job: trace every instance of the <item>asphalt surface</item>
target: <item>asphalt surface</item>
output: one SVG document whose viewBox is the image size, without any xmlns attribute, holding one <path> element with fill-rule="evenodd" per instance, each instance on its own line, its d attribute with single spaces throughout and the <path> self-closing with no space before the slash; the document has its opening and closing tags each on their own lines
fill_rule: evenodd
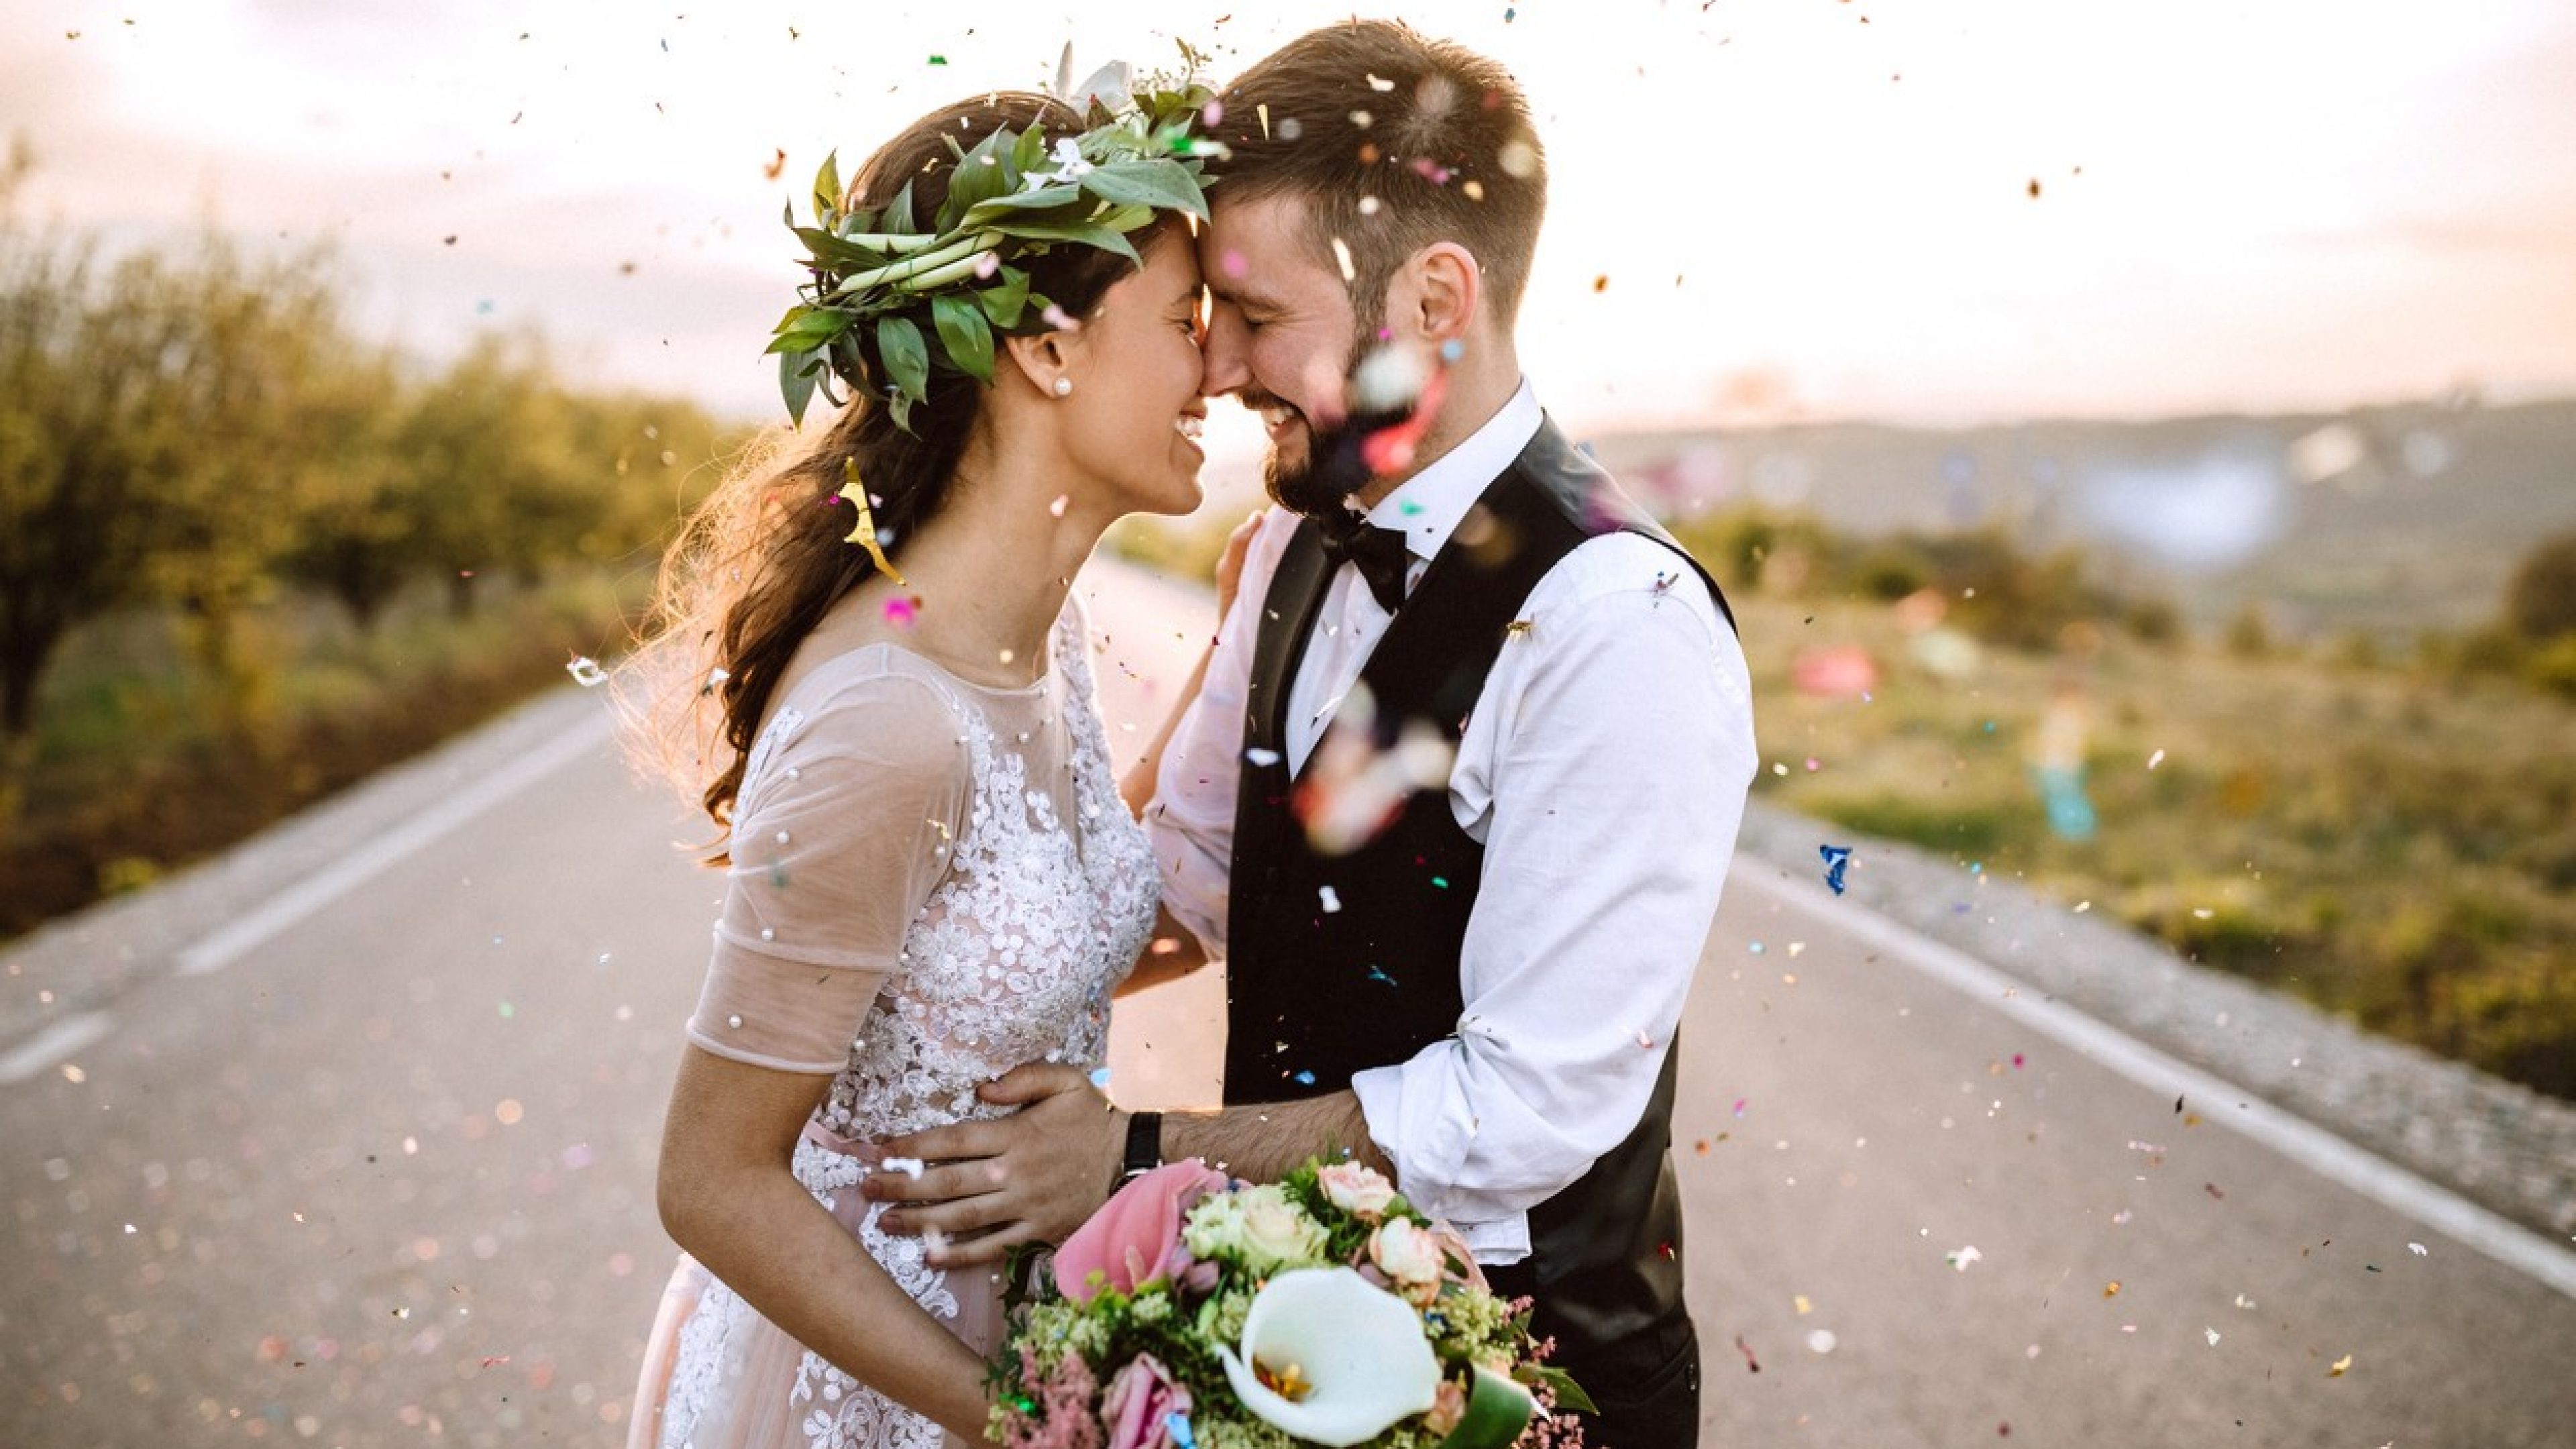
<svg viewBox="0 0 2576 1449">
<path fill-rule="evenodd" d="M 671 799 L 641 790 L 607 746 L 599 696 L 565 692 L 416 771 L 144 899 L 0 955 L 0 1446 L 620 1444 L 637 1355 L 672 1255 L 650 1203 L 660 1113 L 701 969 L 717 885 L 672 849 L 698 829 Z M 2519 1446 L 2576 1440 L 2576 1299 L 2237 1130 L 2241 1106 L 2137 1080 L 2005 1010 L 2006 993 L 1959 987 L 1919 968 L 1897 932 L 1774 867 L 1740 861 L 1690 1003 L 1676 1144 L 1689 1210 L 1690 1288 L 1704 1343 L 1707 1445 Z M 1099 568 L 1088 577 L 1112 730 L 1141 745 L 1206 630 L 1200 595 Z M 1141 1106 L 1184 1104 L 1213 1095 L 1221 985 L 1210 975 L 1121 1004 L 1112 1087 Z"/>
</svg>

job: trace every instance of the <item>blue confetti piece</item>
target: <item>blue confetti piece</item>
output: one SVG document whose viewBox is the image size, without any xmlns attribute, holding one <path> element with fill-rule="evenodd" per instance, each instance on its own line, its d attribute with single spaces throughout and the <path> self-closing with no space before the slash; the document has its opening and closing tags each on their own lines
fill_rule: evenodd
<svg viewBox="0 0 2576 1449">
<path fill-rule="evenodd" d="M 1293 1074 L 1292 1079 L 1301 1085 L 1313 1085 L 1316 1080 L 1315 1074 L 1309 1070 L 1301 1070 Z"/>
<path fill-rule="evenodd" d="M 1826 844 L 1819 847 L 1821 857 L 1825 865 L 1825 881 L 1837 897 L 1846 891 L 1845 873 L 1852 854 L 1852 848 Z"/>
<path fill-rule="evenodd" d="M 1389 986 L 1395 986 L 1399 983 L 1381 967 L 1373 964 L 1369 968 L 1369 981 Z"/>
<path fill-rule="evenodd" d="M 1189 1418 L 1182 1413 L 1174 1412 L 1166 1415 L 1164 1426 L 1176 1449 L 1197 1449 L 1197 1444 Z"/>
<path fill-rule="evenodd" d="M 1111 1077 L 1111 1068 L 1105 1065 L 1093 1070 L 1089 1075 L 1089 1081 L 1093 1087 L 1105 1091 L 1108 1087 Z"/>
</svg>

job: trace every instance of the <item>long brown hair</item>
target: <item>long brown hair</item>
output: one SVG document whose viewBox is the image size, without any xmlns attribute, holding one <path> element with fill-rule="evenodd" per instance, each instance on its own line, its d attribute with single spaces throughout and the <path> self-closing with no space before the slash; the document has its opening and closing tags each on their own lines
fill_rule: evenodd
<svg viewBox="0 0 2576 1449">
<path fill-rule="evenodd" d="M 912 407 L 906 432 L 883 403 L 884 368 L 870 328 L 859 336 L 866 382 L 819 433 L 772 429 L 740 458 L 727 478 L 691 516 L 663 558 L 653 609 L 618 680 L 631 754 L 695 799 L 718 826 L 728 826 L 756 731 L 797 648 L 833 604 L 866 580 L 875 567 L 863 547 L 847 542 L 854 514 L 837 496 L 854 461 L 888 557 L 899 559 L 909 539 L 946 504 L 955 473 L 982 410 L 985 386 L 968 377 L 933 375 L 927 400 Z M 882 209 L 908 181 L 916 216 L 928 217 L 943 204 L 955 169 L 951 138 L 966 150 L 998 127 L 1044 126 L 1049 141 L 1080 133 L 1080 119 L 1062 103 L 1037 94 L 1000 91 L 939 109 L 911 124 L 872 156 L 853 182 L 844 210 Z M 1086 315 L 1133 265 L 1090 245 L 1061 245 L 1013 260 L 1031 273 L 1031 287 L 1074 318 Z M 1156 225 L 1133 234 L 1141 253 L 1160 243 L 1170 227 Z M 1022 331 L 1047 326 L 1033 311 Z"/>
</svg>

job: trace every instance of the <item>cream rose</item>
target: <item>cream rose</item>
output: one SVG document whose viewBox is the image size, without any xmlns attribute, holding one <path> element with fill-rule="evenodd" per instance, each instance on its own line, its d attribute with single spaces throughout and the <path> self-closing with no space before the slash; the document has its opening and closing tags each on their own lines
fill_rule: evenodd
<svg viewBox="0 0 2576 1449">
<path fill-rule="evenodd" d="M 1321 1168 L 1317 1173 L 1318 1185 L 1327 1200 L 1341 1209 L 1372 1223 L 1380 1218 L 1396 1194 L 1393 1184 L 1373 1169 L 1359 1162 L 1343 1161 Z"/>
<path fill-rule="evenodd" d="M 1436 1298 L 1442 1278 L 1445 1255 L 1438 1239 L 1429 1231 L 1410 1221 L 1398 1219 L 1381 1224 L 1370 1238 L 1367 1249 L 1370 1262 L 1393 1283 L 1401 1296 L 1419 1305 Z"/>
<path fill-rule="evenodd" d="M 1182 1236 L 1191 1253 L 1201 1259 L 1234 1258 L 1255 1273 L 1270 1273 L 1283 1268 L 1321 1263 L 1328 1241 L 1323 1228 L 1287 1199 L 1282 1189 L 1274 1183 L 1211 1196 L 1192 1209 Z"/>
<path fill-rule="evenodd" d="M 1242 1214 L 1241 1242 L 1248 1265 L 1257 1272 L 1321 1263 L 1328 1243 L 1324 1229 L 1288 1199 L 1281 1187 L 1271 1183 L 1235 1194 Z"/>
</svg>

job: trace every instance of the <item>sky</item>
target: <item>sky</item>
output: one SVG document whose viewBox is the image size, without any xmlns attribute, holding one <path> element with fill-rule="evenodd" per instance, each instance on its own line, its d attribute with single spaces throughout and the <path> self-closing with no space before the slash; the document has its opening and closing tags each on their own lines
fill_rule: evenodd
<svg viewBox="0 0 2576 1449">
<path fill-rule="evenodd" d="M 2576 7 L 2559 0 L 1926 0 L 1414 0 L 1407 18 L 1502 59 L 1530 91 L 1553 171 L 1550 216 L 1521 323 L 1522 360 L 1548 406 L 1578 428 L 1863 417 L 1927 423 L 2325 408 L 2476 390 L 2492 399 L 2576 391 Z M 851 163 L 914 116 L 978 89 L 1043 84 L 1069 40 L 1082 70 L 1113 56 L 1162 67 L 1187 39 L 1222 77 L 1346 5 L 1180 0 L 1148 6 L 744 0 L 717 6 L 433 0 L 12 0 L 0 14 L 0 128 L 34 150 L 19 208 L 127 244 L 181 241 L 209 222 L 247 238 L 331 243 L 361 325 L 434 359 L 484 327 L 539 327 L 571 371 L 603 383 L 686 395 L 745 420 L 778 416 L 773 367 L 759 354 L 800 275 L 778 214 L 830 149 Z"/>
</svg>

